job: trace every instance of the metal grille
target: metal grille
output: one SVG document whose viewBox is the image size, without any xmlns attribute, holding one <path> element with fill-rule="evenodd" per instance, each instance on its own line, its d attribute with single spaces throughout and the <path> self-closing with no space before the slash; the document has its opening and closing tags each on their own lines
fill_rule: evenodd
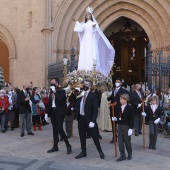
<svg viewBox="0 0 170 170">
<path fill-rule="evenodd" d="M 170 56 L 163 55 L 163 52 L 161 50 L 154 54 L 153 53 L 151 49 L 151 45 L 149 43 L 148 45 L 147 58 L 146 73 L 148 76 L 148 82 L 149 90 L 153 91 L 154 89 L 158 87 L 162 89 L 165 93 L 170 85 Z"/>
</svg>

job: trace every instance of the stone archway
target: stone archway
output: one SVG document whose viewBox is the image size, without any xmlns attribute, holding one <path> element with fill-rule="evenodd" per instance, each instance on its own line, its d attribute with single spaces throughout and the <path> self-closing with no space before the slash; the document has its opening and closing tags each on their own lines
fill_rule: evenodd
<svg viewBox="0 0 170 170">
<path fill-rule="evenodd" d="M 170 31 L 167 26 L 170 24 L 170 1 L 145 1 L 147 0 L 141 1 L 131 0 L 127 1 L 123 0 L 116 1 L 118 0 L 108 1 L 103 0 L 95 1 L 90 0 L 84 1 L 75 0 L 73 1 L 65 0 L 62 4 L 55 17 L 52 24 L 54 29 L 52 36 L 52 49 L 57 52 L 52 55 L 56 58 L 56 53 L 59 58 L 63 56 L 63 54 L 69 54 L 69 50 L 73 45 L 78 51 L 78 40 L 77 35 L 73 33 L 74 24 L 72 21 L 73 18 L 77 19 L 80 21 L 84 20 L 85 8 L 88 6 L 92 6 L 95 10 L 94 14 L 100 26 L 103 31 L 113 22 L 120 17 L 124 16 L 129 18 L 140 24 L 147 34 L 152 44 L 152 49 L 163 48 L 169 51 L 170 41 L 169 39 Z"/>
<path fill-rule="evenodd" d="M 16 48 L 14 40 L 11 34 L 6 27 L 0 24 L 0 38 L 6 45 L 8 49 L 9 53 L 9 81 L 13 84 L 15 78 L 14 76 L 14 72 L 16 69 L 15 70 L 16 65 L 16 61 L 15 61 L 17 57 L 16 52 Z"/>
</svg>

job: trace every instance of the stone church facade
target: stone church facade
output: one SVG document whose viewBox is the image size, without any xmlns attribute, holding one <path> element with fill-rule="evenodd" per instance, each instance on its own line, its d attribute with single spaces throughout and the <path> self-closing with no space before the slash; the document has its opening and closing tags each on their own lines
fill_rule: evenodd
<svg viewBox="0 0 170 170">
<path fill-rule="evenodd" d="M 169 54 L 170 46 L 170 0 L 91 0 L 0 0 L 0 41 L 6 45 L 8 53 L 6 54 L 1 52 L 2 50 L 1 44 L 0 46 L 0 68 L 4 62 L 3 70 L 9 70 L 7 74 L 6 79 L 14 85 L 18 85 L 21 87 L 23 83 L 28 83 L 32 81 L 34 86 L 47 86 L 48 82 L 48 65 L 61 61 L 65 55 L 70 59 L 70 50 L 73 46 L 76 49 L 75 53 L 78 54 L 79 46 L 78 37 L 76 33 L 73 33 L 74 23 L 72 20 L 73 18 L 80 21 L 84 19 L 86 6 L 91 6 L 95 9 L 94 14 L 102 30 L 104 31 L 116 20 L 121 17 L 126 17 L 131 19 L 140 25 L 145 31 L 152 45 L 152 49 L 155 50 L 162 49 L 164 53 Z"/>
</svg>

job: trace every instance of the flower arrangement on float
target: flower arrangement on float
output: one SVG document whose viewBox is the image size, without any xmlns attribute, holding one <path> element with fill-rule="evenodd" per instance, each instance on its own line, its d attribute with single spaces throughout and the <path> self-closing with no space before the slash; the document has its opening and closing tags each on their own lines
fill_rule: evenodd
<svg viewBox="0 0 170 170">
<path fill-rule="evenodd" d="M 69 72 L 66 76 L 66 84 L 72 85 L 70 86 L 73 88 L 77 87 L 81 87 L 81 86 L 84 80 L 88 80 L 87 79 L 92 81 L 94 85 L 94 80 L 95 82 L 95 88 L 102 90 L 103 88 L 103 90 L 107 88 L 112 86 L 112 80 L 111 76 L 105 77 L 107 76 L 105 76 L 101 73 L 96 71 L 94 75 L 94 72 L 93 71 L 85 70 L 75 70 L 71 72 Z"/>
</svg>

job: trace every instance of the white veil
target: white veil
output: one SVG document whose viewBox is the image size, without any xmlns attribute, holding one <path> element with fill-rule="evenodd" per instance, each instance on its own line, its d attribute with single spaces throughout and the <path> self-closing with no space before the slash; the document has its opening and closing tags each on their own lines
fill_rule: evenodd
<svg viewBox="0 0 170 170">
<path fill-rule="evenodd" d="M 97 64 L 97 71 L 101 72 L 104 76 L 108 76 L 113 65 L 114 61 L 115 54 L 115 50 L 114 49 L 109 41 L 103 33 L 98 24 L 93 14 L 90 12 L 92 16 L 93 21 L 96 25 L 96 33 L 95 35 L 98 43 L 97 44 L 98 53 Z M 79 36 L 79 38 L 80 44 L 83 36 L 83 32 L 79 32 L 78 34 Z M 84 21 L 80 24 L 84 24 L 86 22 Z"/>
</svg>

